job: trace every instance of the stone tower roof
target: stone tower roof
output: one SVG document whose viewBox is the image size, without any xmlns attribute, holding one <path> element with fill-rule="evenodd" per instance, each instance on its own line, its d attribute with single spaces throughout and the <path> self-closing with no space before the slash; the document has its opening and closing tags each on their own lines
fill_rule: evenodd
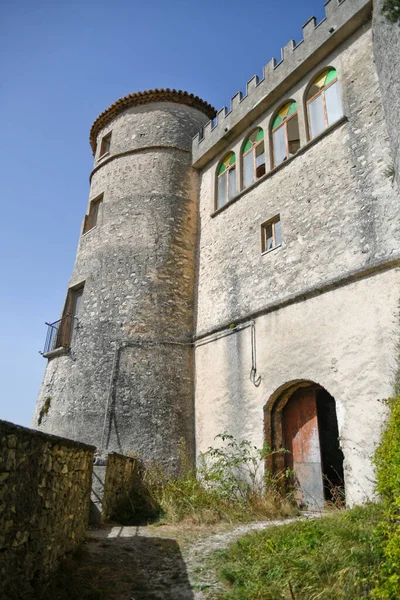
<svg viewBox="0 0 400 600">
<path fill-rule="evenodd" d="M 90 142 L 94 155 L 96 148 L 96 141 L 99 131 L 109 123 L 112 119 L 125 110 L 131 107 L 157 102 L 171 102 L 183 104 L 197 109 L 202 112 L 212 120 L 216 114 L 216 109 L 211 105 L 203 100 L 199 97 L 184 91 L 166 88 L 168 89 L 156 89 L 133 93 L 117 100 L 98 116 L 94 122 L 90 132 Z"/>
</svg>

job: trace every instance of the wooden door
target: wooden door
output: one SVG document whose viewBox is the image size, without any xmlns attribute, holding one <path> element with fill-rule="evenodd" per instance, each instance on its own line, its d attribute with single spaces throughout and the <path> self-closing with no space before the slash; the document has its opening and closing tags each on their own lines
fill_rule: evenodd
<svg viewBox="0 0 400 600">
<path fill-rule="evenodd" d="M 294 393 L 283 409 L 283 438 L 284 448 L 289 451 L 286 455 L 286 466 L 294 471 L 294 476 L 297 489 L 296 497 L 300 505 L 304 506 L 311 510 L 319 510 L 323 508 L 324 500 L 320 443 L 318 425 L 316 390 L 304 388 Z"/>
</svg>

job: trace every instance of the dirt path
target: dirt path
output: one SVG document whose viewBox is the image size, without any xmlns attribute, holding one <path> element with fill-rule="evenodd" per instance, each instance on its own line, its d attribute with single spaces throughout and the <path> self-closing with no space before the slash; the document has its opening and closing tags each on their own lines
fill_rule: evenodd
<svg viewBox="0 0 400 600">
<path fill-rule="evenodd" d="M 107 600 L 214 600 L 222 589 L 208 561 L 209 556 L 215 551 L 224 548 L 237 539 L 251 531 L 292 522 L 297 519 L 286 520 L 261 522 L 232 526 L 200 527 L 196 528 L 164 526 L 130 527 L 104 527 L 89 531 L 86 564 L 91 563 L 91 573 L 95 569 L 98 588 L 104 591 Z M 300 518 L 310 518 L 311 515 L 304 515 Z"/>
</svg>

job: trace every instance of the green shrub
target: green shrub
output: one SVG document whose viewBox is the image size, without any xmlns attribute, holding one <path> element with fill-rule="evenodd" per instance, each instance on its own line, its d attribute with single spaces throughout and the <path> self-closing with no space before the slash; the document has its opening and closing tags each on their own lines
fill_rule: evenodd
<svg viewBox="0 0 400 600">
<path fill-rule="evenodd" d="M 385 600 L 394 600 L 400 598 L 400 394 L 388 401 L 390 413 L 386 427 L 382 435 L 381 442 L 375 454 L 375 461 L 377 473 L 377 489 L 382 499 L 384 510 L 383 517 L 377 529 L 377 534 L 381 537 L 383 546 L 383 560 L 379 574 L 379 580 L 373 594 L 374 598 Z"/>
</svg>

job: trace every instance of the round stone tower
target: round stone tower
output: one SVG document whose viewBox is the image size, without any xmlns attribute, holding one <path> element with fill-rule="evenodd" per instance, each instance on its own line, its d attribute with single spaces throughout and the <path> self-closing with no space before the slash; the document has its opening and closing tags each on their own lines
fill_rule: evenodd
<svg viewBox="0 0 400 600">
<path fill-rule="evenodd" d="M 95 157 L 88 208 L 83 223 L 74 269 L 69 285 L 61 320 L 50 326 L 44 355 L 48 362 L 32 425 L 41 430 L 95 445 L 101 453 L 114 451 L 126 454 L 134 452 L 141 458 L 162 461 L 174 469 L 178 455 L 178 441 L 184 437 L 190 454 L 194 449 L 193 371 L 192 358 L 193 308 L 198 189 L 197 174 L 191 166 L 191 139 L 215 113 L 213 108 L 199 98 L 184 92 L 166 89 L 132 94 L 117 101 L 99 116 L 91 129 L 90 140 Z"/>
</svg>

